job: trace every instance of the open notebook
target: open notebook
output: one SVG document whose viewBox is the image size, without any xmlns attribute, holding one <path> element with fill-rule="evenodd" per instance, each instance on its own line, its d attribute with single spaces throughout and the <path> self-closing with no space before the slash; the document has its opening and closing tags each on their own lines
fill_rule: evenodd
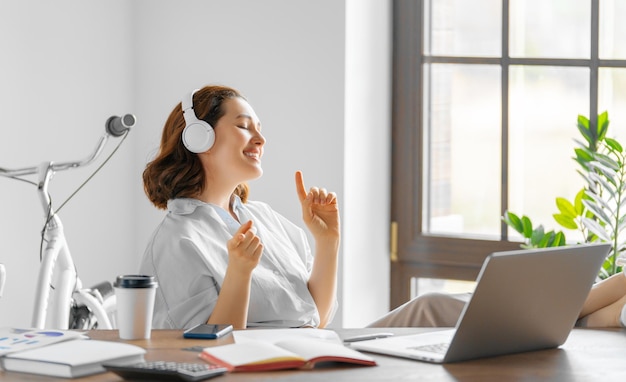
<svg viewBox="0 0 626 382">
<path fill-rule="evenodd" d="M 523 250 L 493 253 L 486 258 L 477 279 L 477 285 L 471 299 L 465 307 L 454 329 L 443 330 L 418 334 L 357 342 L 351 345 L 354 349 L 437 363 L 455 362 L 491 356 L 558 347 L 564 343 L 575 323 L 583 304 L 610 249 L 610 244 L 586 244 L 554 248 Z"/>
</svg>

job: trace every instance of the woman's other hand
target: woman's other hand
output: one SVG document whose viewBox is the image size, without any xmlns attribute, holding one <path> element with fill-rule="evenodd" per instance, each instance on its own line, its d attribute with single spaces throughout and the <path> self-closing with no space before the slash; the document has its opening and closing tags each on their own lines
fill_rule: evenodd
<svg viewBox="0 0 626 382">
<path fill-rule="evenodd" d="M 235 329 L 245 329 L 247 324 L 248 310 L 250 295 L 252 272 L 258 264 L 262 255 L 263 247 L 259 237 L 255 235 L 252 220 L 243 224 L 227 243 L 229 261 L 217 302 L 207 322 L 211 324 L 224 323 L 231 323 Z"/>
<path fill-rule="evenodd" d="M 234 267 L 238 270 L 251 273 L 258 264 L 262 255 L 263 245 L 253 229 L 252 230 L 253 222 L 249 221 L 242 225 L 231 239 L 227 242 L 227 246 L 229 257 L 229 267 Z"/>
<path fill-rule="evenodd" d="M 313 187 L 307 192 L 304 184 L 302 172 L 298 171 L 295 175 L 297 193 L 302 207 L 303 220 L 314 237 L 316 241 L 314 261 L 308 284 L 309 290 L 316 304 L 320 318 L 319 328 L 323 328 L 330 322 L 336 301 L 336 283 L 338 251 L 340 239 L 339 209 L 336 194 L 325 189 Z"/>
<path fill-rule="evenodd" d="M 312 187 L 307 193 L 304 182 L 302 171 L 296 171 L 295 178 L 297 192 L 302 208 L 303 219 L 308 228 L 316 239 L 325 238 L 339 238 L 340 232 L 339 211 L 337 198 L 335 192 L 329 192 L 324 188 Z"/>
</svg>

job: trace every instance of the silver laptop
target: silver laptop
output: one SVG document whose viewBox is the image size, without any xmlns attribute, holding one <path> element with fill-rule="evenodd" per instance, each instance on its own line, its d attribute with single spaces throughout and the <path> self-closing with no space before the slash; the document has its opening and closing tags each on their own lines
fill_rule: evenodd
<svg viewBox="0 0 626 382">
<path fill-rule="evenodd" d="M 478 276 L 475 290 L 460 317 L 455 328 L 402 336 L 356 342 L 350 346 L 359 350 L 437 363 L 456 362 L 485 357 L 559 347 L 564 343 L 576 322 L 585 300 L 610 249 L 610 244 L 585 244 L 571 246 L 541 249 L 521 250 L 493 253 L 486 258 Z"/>
</svg>

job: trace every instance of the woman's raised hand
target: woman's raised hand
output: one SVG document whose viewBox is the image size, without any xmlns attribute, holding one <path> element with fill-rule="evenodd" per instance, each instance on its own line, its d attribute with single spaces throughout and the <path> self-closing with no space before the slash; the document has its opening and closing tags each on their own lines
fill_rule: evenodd
<svg viewBox="0 0 626 382">
<path fill-rule="evenodd" d="M 227 243 L 227 247 L 229 255 L 229 267 L 235 266 L 239 270 L 252 272 L 259 262 L 263 251 L 263 245 L 258 237 L 252 228 L 253 224 L 251 220 L 242 225 L 231 239 Z"/>
<path fill-rule="evenodd" d="M 328 192 L 325 188 L 311 187 L 307 193 L 304 183 L 303 176 L 301 171 L 297 171 L 295 175 L 296 189 L 302 208 L 303 220 L 313 235 L 316 239 L 325 238 L 338 238 L 340 234 L 340 230 L 339 211 L 337 198 L 335 192 Z"/>
</svg>

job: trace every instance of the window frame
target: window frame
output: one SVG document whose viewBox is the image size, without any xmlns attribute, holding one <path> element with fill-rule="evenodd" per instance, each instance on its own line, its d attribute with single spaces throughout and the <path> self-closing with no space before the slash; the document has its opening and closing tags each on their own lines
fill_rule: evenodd
<svg viewBox="0 0 626 382">
<path fill-rule="evenodd" d="M 591 50 L 589 59 L 518 58 L 509 56 L 509 0 L 502 0 L 502 57 L 480 57 L 436 56 L 424 54 L 424 43 L 423 18 L 426 0 L 399 0 L 393 2 L 393 72 L 392 135 L 391 216 L 392 226 L 397 223 L 397 234 L 392 237 L 391 286 L 391 308 L 396 307 L 410 298 L 409 280 L 414 277 L 422 277 L 467 280 L 474 280 L 486 256 L 493 252 L 520 248 L 520 242 L 509 241 L 507 225 L 501 221 L 500 240 L 485 240 L 429 234 L 423 232 L 422 212 L 429 210 L 424 207 L 424 185 L 428 180 L 428 169 L 421 167 L 424 141 L 423 100 L 424 64 L 480 64 L 499 65 L 501 69 L 501 180 L 500 208 L 501 216 L 508 208 L 508 168 L 509 68 L 514 65 L 523 65 L 584 67 L 590 69 L 590 105 L 589 116 L 596 116 L 598 112 L 598 74 L 601 67 L 626 67 L 626 60 L 599 59 L 599 0 L 591 0 Z"/>
</svg>

